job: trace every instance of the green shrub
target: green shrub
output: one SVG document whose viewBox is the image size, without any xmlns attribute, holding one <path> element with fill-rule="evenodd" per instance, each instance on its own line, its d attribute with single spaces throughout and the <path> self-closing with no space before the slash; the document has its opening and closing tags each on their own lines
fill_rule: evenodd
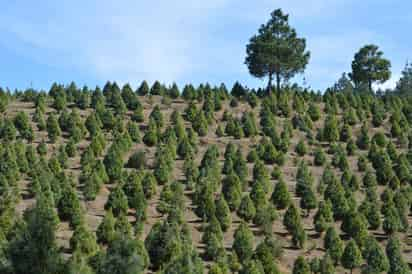
<svg viewBox="0 0 412 274">
<path fill-rule="evenodd" d="M 296 146 L 295 150 L 298 155 L 300 156 L 304 156 L 307 152 L 307 148 L 305 142 L 302 140 L 300 140 Z"/>
<path fill-rule="evenodd" d="M 146 161 L 145 152 L 143 151 L 138 151 L 132 154 L 127 162 L 126 166 L 129 168 L 140 169 L 144 169 L 144 168 L 146 165 Z"/>
</svg>

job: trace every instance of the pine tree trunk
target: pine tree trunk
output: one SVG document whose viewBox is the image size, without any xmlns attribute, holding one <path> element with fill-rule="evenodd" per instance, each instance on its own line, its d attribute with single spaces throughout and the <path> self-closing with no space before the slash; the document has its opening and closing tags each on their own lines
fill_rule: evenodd
<svg viewBox="0 0 412 274">
<path fill-rule="evenodd" d="M 278 94 L 280 91 L 280 74 L 278 73 L 276 73 L 276 87 Z"/>
<path fill-rule="evenodd" d="M 269 73 L 269 79 L 267 89 L 267 93 L 270 94 L 271 94 L 271 90 L 272 84 L 273 74 L 271 73 Z"/>
</svg>

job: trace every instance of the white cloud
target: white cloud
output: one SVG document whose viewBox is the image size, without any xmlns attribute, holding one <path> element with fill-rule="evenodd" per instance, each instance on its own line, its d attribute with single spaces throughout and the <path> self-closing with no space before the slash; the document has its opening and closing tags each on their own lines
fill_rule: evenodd
<svg viewBox="0 0 412 274">
<path fill-rule="evenodd" d="M 113 79 L 123 82 L 135 82 L 145 79 L 151 81 L 158 79 L 167 82 L 178 80 L 186 73 L 198 67 L 203 62 L 208 62 L 201 56 L 202 44 L 201 39 L 208 38 L 207 27 L 207 21 L 215 9 L 222 8 L 227 0 L 212 0 L 210 1 L 155 1 L 143 3 L 136 1 L 96 1 L 82 10 L 77 9 L 82 3 L 75 1 L 63 5 L 64 12 L 56 16 L 50 15 L 29 20 L 15 16 L 1 20 L 6 31 L 13 34 L 17 39 L 37 49 L 41 54 L 39 61 L 58 64 L 69 62 L 86 70 L 92 70 L 99 79 Z M 43 59 L 43 56 L 55 53 L 60 59 Z M 59 3 L 49 3 L 58 7 Z"/>
<path fill-rule="evenodd" d="M 382 84 L 375 84 L 374 87 L 376 89 L 386 90 L 389 89 L 393 89 L 397 86 L 396 85 L 400 78 L 400 73 L 394 73 L 389 80 Z"/>
<path fill-rule="evenodd" d="M 17 0 L 7 4 L 7 9 L 0 11 L 0 33 L 8 35 L 0 43 L 5 44 L 11 49 L 18 51 L 41 63 L 54 67 L 69 66 L 77 70 L 94 76 L 102 81 L 111 80 L 136 84 L 143 79 L 151 81 L 158 79 L 164 82 L 181 81 L 211 81 L 215 83 L 239 80 L 252 86 L 263 83 L 251 79 L 244 64 L 245 44 L 250 36 L 254 34 L 259 25 L 267 20 L 272 9 L 281 8 L 290 15 L 291 24 L 297 28 L 299 34 L 307 38 L 308 48 L 313 54 L 305 76 L 309 84 L 317 88 L 324 88 L 335 81 L 342 72 L 350 69 L 350 63 L 354 53 L 362 44 L 376 40 L 377 35 L 360 26 L 355 29 L 343 28 L 335 30 L 327 24 L 328 19 L 345 16 L 344 12 L 351 8 L 352 0 L 314 0 L 303 2 L 299 0 L 274 0 L 246 1 L 224 0 L 194 1 L 184 0 L 169 1 L 165 0 L 141 1 L 124 0 L 116 1 L 103 0 L 77 1 L 39 1 L 28 6 L 26 1 Z"/>
</svg>

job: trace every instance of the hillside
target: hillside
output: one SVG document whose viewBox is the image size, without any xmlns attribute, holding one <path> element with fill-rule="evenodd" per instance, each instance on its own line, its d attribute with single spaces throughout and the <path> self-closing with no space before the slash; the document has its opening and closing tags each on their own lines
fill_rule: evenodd
<svg viewBox="0 0 412 274">
<path fill-rule="evenodd" d="M 156 82 L 150 89 L 144 83 L 136 92 L 126 85 L 121 88 L 110 82 L 102 89 L 79 89 L 73 84 L 68 86 L 54 85 L 48 93 L 29 90 L 21 93 L 1 93 L 0 152 L 0 273 L 9 273 L 75 273 L 291 273 L 299 268 L 316 273 L 360 273 L 362 269 L 368 273 L 409 273 L 408 263 L 412 262 L 411 217 L 412 194 L 411 181 L 412 153 L 412 98 L 387 95 L 380 97 L 365 93 L 329 92 L 322 95 L 307 91 L 291 89 L 263 96 L 237 85 L 229 92 L 224 87 L 186 86 L 181 94 L 176 86 L 166 87 Z"/>
</svg>

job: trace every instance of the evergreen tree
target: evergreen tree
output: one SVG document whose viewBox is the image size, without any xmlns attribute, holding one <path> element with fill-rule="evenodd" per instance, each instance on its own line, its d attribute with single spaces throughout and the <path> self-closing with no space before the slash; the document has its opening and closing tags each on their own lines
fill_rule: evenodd
<svg viewBox="0 0 412 274">
<path fill-rule="evenodd" d="M 238 213 L 239 217 L 240 217 L 247 222 L 248 222 L 254 218 L 256 214 L 256 209 L 252 200 L 251 200 L 249 195 L 245 195 L 242 199 L 237 213 Z"/>
<path fill-rule="evenodd" d="M 204 113 L 203 111 L 199 111 L 195 117 L 194 116 L 193 125 L 192 123 L 193 128 L 199 136 L 205 136 L 207 133 L 208 128 L 208 124 Z"/>
<path fill-rule="evenodd" d="M 295 261 L 294 263 L 293 270 L 292 274 L 309 274 L 311 273 L 309 264 L 308 263 L 304 258 L 303 256 L 299 256 Z"/>
<path fill-rule="evenodd" d="M 103 161 L 107 174 L 111 180 L 118 180 L 120 179 L 123 165 L 122 152 L 121 153 L 120 147 L 114 146 L 112 146 L 109 150 L 107 154 L 105 156 Z"/>
<path fill-rule="evenodd" d="M 144 168 L 146 164 L 146 160 L 145 153 L 144 151 L 138 151 L 131 155 L 126 165 L 127 167 L 137 169 L 142 169 Z"/>
<path fill-rule="evenodd" d="M 16 230 L 7 248 L 13 270 L 13 273 L 19 274 L 34 273 L 61 273 L 62 262 L 58 250 L 55 238 L 58 222 L 57 216 L 50 204 L 50 200 L 40 194 L 37 200 L 36 206 L 32 209 L 27 211 L 24 216 L 24 222 L 16 224 Z"/>
<path fill-rule="evenodd" d="M 94 234 L 92 232 L 88 231 L 84 225 L 81 225 L 77 226 L 70 240 L 70 247 L 73 251 L 77 251 L 84 255 L 88 257 L 95 255 L 99 248 L 96 242 L 96 238 Z"/>
<path fill-rule="evenodd" d="M 234 236 L 233 246 L 232 247 L 238 257 L 242 262 L 251 258 L 253 254 L 253 247 L 254 237 L 252 232 L 249 228 L 246 223 L 242 222 L 236 230 Z"/>
<path fill-rule="evenodd" d="M 57 120 L 54 114 L 50 114 L 47 119 L 47 128 L 48 136 L 50 140 L 52 143 L 56 142 L 57 138 L 61 135 L 61 130 Z"/>
<path fill-rule="evenodd" d="M 401 228 L 401 222 L 399 214 L 395 208 L 394 206 L 388 206 L 385 211 L 384 213 L 383 230 L 384 230 L 386 234 L 392 234 L 400 230 Z"/>
<path fill-rule="evenodd" d="M 97 173 L 98 172 L 93 172 L 87 176 L 83 181 L 84 185 L 84 193 L 86 200 L 95 200 L 96 197 L 99 192 L 102 185 L 103 185 L 103 181 Z"/>
<path fill-rule="evenodd" d="M 308 109 L 307 111 L 312 121 L 318 121 L 321 115 L 320 111 L 318 106 L 312 102 L 309 105 Z"/>
<path fill-rule="evenodd" d="M 314 227 L 316 232 L 320 233 L 324 232 L 327 228 L 328 224 L 325 219 L 325 217 L 321 214 L 315 214 L 314 219 Z"/>
<path fill-rule="evenodd" d="M 395 91 L 400 94 L 402 95 L 406 95 L 410 93 L 410 91 L 412 88 L 412 67 L 410 63 L 407 63 L 401 73 L 401 76 L 396 85 Z"/>
<path fill-rule="evenodd" d="M 280 179 L 278 183 L 276 185 L 271 197 L 271 200 L 275 206 L 279 209 L 284 209 L 290 205 L 291 199 L 290 194 L 286 185 L 286 184 L 283 179 Z"/>
<path fill-rule="evenodd" d="M 339 262 L 341 257 L 343 253 L 343 243 L 333 226 L 332 226 L 330 227 L 329 227 L 326 233 L 324 241 L 324 247 L 329 255 L 331 256 L 331 258 L 334 262 L 336 264 Z"/>
<path fill-rule="evenodd" d="M 131 239 L 127 237 L 121 236 L 114 239 L 109 246 L 98 270 L 96 274 L 122 274 L 143 273 L 147 267 L 149 263 L 149 257 L 145 248 L 142 242 L 136 239 Z"/>
<path fill-rule="evenodd" d="M 402 257 L 401 248 L 401 244 L 399 240 L 396 236 L 391 236 L 393 237 L 390 237 L 386 247 L 386 252 L 389 262 L 389 269 L 388 274 L 406 274 L 411 273 L 411 271 L 408 265 L 404 260 Z"/>
<path fill-rule="evenodd" d="M 204 273 L 204 267 L 202 261 L 196 252 L 196 251 L 190 248 L 185 248 L 182 253 L 178 255 L 173 257 L 171 262 L 165 266 L 164 270 L 159 273 L 164 274 L 172 274 L 176 273 L 189 274 L 200 274 Z"/>
<path fill-rule="evenodd" d="M 14 119 L 14 124 L 17 129 L 19 132 L 21 137 L 29 141 L 29 142 L 33 140 L 34 135 L 33 130 L 29 122 L 29 117 L 24 112 L 20 111 L 21 112 L 18 112 Z"/>
<path fill-rule="evenodd" d="M 322 149 L 321 148 L 317 148 L 314 153 L 314 163 L 316 166 L 320 166 L 324 165 L 326 161 L 326 157 Z"/>
<path fill-rule="evenodd" d="M 141 178 L 138 174 L 134 173 L 133 173 L 128 176 L 126 184 L 123 187 L 125 193 L 128 199 L 128 205 L 132 208 L 136 210 L 136 216 L 139 216 L 139 220 L 144 220 L 146 216 L 146 211 L 147 203 L 144 192 L 141 182 Z"/>
<path fill-rule="evenodd" d="M 114 189 L 110 194 L 107 201 L 105 205 L 105 210 L 111 209 L 114 215 L 116 216 L 123 215 L 127 214 L 128 208 L 128 200 L 123 190 L 120 186 L 118 186 L 114 188 Z"/>
<path fill-rule="evenodd" d="M 226 177 L 223 182 L 222 192 L 226 201 L 227 201 L 229 207 L 232 211 L 236 210 L 239 206 L 241 202 L 241 186 L 239 178 L 235 174 L 231 174 Z"/>
<path fill-rule="evenodd" d="M 189 85 L 185 85 L 185 86 L 182 92 L 182 97 L 186 100 L 191 100 L 195 99 L 196 95 L 196 91 L 194 87 L 190 84 Z"/>
<path fill-rule="evenodd" d="M 128 134 L 129 134 L 133 142 L 138 143 L 142 142 L 141 141 L 141 137 L 139 127 L 136 122 L 128 122 L 127 127 Z"/>
<path fill-rule="evenodd" d="M 361 265 L 362 261 L 362 256 L 360 251 L 355 241 L 354 240 L 350 240 L 347 244 L 342 255 L 341 262 L 343 267 L 350 270 L 350 273 L 352 274 L 353 269 L 358 267 Z"/>
<path fill-rule="evenodd" d="M 157 127 L 158 128 L 162 128 L 164 125 L 164 120 L 163 115 L 161 111 L 159 106 L 157 104 L 153 109 L 149 116 L 149 119 L 155 122 L 155 124 Z"/>
<path fill-rule="evenodd" d="M 367 84 L 370 92 L 372 92 L 372 83 L 376 81 L 380 83 L 383 83 L 390 78 L 391 73 L 390 70 L 391 64 L 389 60 L 383 58 L 383 52 L 378 49 L 378 46 L 370 44 L 363 47 L 355 54 L 354 59 L 352 63 L 352 73 L 349 75 L 356 85 Z"/>
<path fill-rule="evenodd" d="M 148 94 L 150 90 L 149 91 L 149 86 L 147 82 L 144 80 L 139 87 L 137 91 L 137 94 L 141 96 L 144 96 Z"/>
<path fill-rule="evenodd" d="M 92 268 L 88 263 L 87 257 L 82 254 L 79 251 L 75 251 L 72 256 L 69 260 L 66 266 L 64 274 L 76 274 L 80 273 L 89 274 L 93 274 L 95 273 Z"/>
<path fill-rule="evenodd" d="M 278 258 L 281 256 L 282 252 L 282 247 L 278 244 L 276 239 L 274 238 L 269 238 L 267 237 L 258 245 L 255 251 L 254 258 L 255 258 L 260 261 L 264 270 L 264 273 L 277 274 L 281 273 L 280 272 L 278 268 L 277 264 L 274 259 Z"/>
<path fill-rule="evenodd" d="M 320 273 L 323 274 L 334 274 L 335 272 L 335 268 L 332 260 L 330 255 L 327 253 L 326 253 L 320 262 Z"/>
<path fill-rule="evenodd" d="M 179 226 L 175 223 L 169 223 L 165 221 L 161 223 L 159 222 L 153 225 L 148 235 L 145 240 L 145 246 L 149 255 L 151 264 L 153 268 L 157 270 L 163 265 L 169 263 L 171 259 L 178 257 L 181 253 L 183 249 L 181 236 L 181 232 Z"/>
<path fill-rule="evenodd" d="M 304 192 L 300 201 L 301 207 L 302 208 L 307 210 L 307 216 L 309 215 L 311 210 L 316 208 L 317 204 L 317 199 L 312 189 L 313 188 L 308 187 Z"/>
<path fill-rule="evenodd" d="M 307 152 L 307 149 L 305 144 L 303 140 L 300 140 L 295 149 L 296 153 L 300 156 L 304 156 Z"/>
<path fill-rule="evenodd" d="M 146 198 L 149 199 L 154 195 L 156 194 L 156 180 L 153 174 L 149 172 L 147 172 L 144 176 L 142 180 L 142 184 L 144 193 Z"/>
<path fill-rule="evenodd" d="M 323 132 L 324 137 L 323 135 L 324 140 L 332 143 L 338 141 L 339 135 L 337 121 L 336 117 L 332 115 L 328 115 L 325 120 Z"/>
<path fill-rule="evenodd" d="M 138 104 L 134 110 L 132 115 L 131 116 L 131 120 L 135 122 L 139 123 L 143 122 L 145 117 L 144 118 L 143 106 L 140 104 Z"/>
<path fill-rule="evenodd" d="M 389 263 L 387 258 L 384 253 L 381 247 L 374 237 L 368 237 L 367 241 L 366 239 L 365 247 L 362 253 L 367 263 L 366 270 L 367 273 L 379 273 L 388 271 L 389 267 Z"/>
<path fill-rule="evenodd" d="M 300 248 L 304 248 L 306 240 L 307 240 L 307 236 L 302 224 L 298 224 L 297 226 L 293 228 L 291 232 L 292 236 L 292 241 L 295 247 Z"/>
<path fill-rule="evenodd" d="M 367 124 L 363 124 L 361 130 L 359 137 L 358 135 L 357 144 L 358 148 L 363 150 L 368 149 L 370 144 L 370 140 L 368 134 L 368 129 L 366 125 Z"/>
<path fill-rule="evenodd" d="M 268 92 L 272 87 L 272 78 L 275 77 L 276 81 L 276 90 L 280 91 L 281 80 L 290 78 L 297 73 L 302 72 L 308 62 L 310 56 L 309 52 L 305 50 L 306 44 L 305 39 L 297 37 L 296 31 L 288 25 L 288 15 L 283 13 L 281 9 L 272 11 L 270 20 L 265 24 L 260 27 L 258 35 L 254 35 L 247 46 L 247 52 L 246 63 L 251 74 L 259 78 L 265 76 L 269 76 L 268 87 Z"/>
<path fill-rule="evenodd" d="M 288 231 L 291 231 L 301 223 L 301 218 L 300 213 L 296 207 L 292 202 L 289 207 L 285 213 L 283 221 L 284 226 L 285 226 Z"/>
<path fill-rule="evenodd" d="M 102 221 L 99 225 L 96 232 L 97 240 L 98 242 L 103 244 L 107 244 L 113 241 L 115 237 L 115 226 L 116 220 L 114 217 L 111 209 L 108 209 Z"/>
<path fill-rule="evenodd" d="M 148 128 L 143 138 L 143 142 L 148 146 L 153 146 L 157 144 L 158 140 L 158 129 L 156 125 L 156 122 L 152 119 L 149 120 Z"/>
<path fill-rule="evenodd" d="M 223 231 L 227 231 L 230 228 L 232 221 L 230 210 L 228 205 L 223 195 L 221 195 L 217 201 L 216 204 L 216 216 L 219 221 L 221 227 Z"/>
<path fill-rule="evenodd" d="M 62 220 L 69 221 L 72 228 L 75 228 L 83 223 L 83 210 L 76 192 L 70 184 L 69 186 L 67 182 L 66 185 L 62 189 L 62 195 L 57 204 L 58 212 L 59 216 Z"/>
<path fill-rule="evenodd" d="M 163 85 L 158 81 L 156 80 L 153 84 L 150 90 L 150 94 L 153 95 L 164 95 L 165 91 L 165 89 Z"/>
</svg>

